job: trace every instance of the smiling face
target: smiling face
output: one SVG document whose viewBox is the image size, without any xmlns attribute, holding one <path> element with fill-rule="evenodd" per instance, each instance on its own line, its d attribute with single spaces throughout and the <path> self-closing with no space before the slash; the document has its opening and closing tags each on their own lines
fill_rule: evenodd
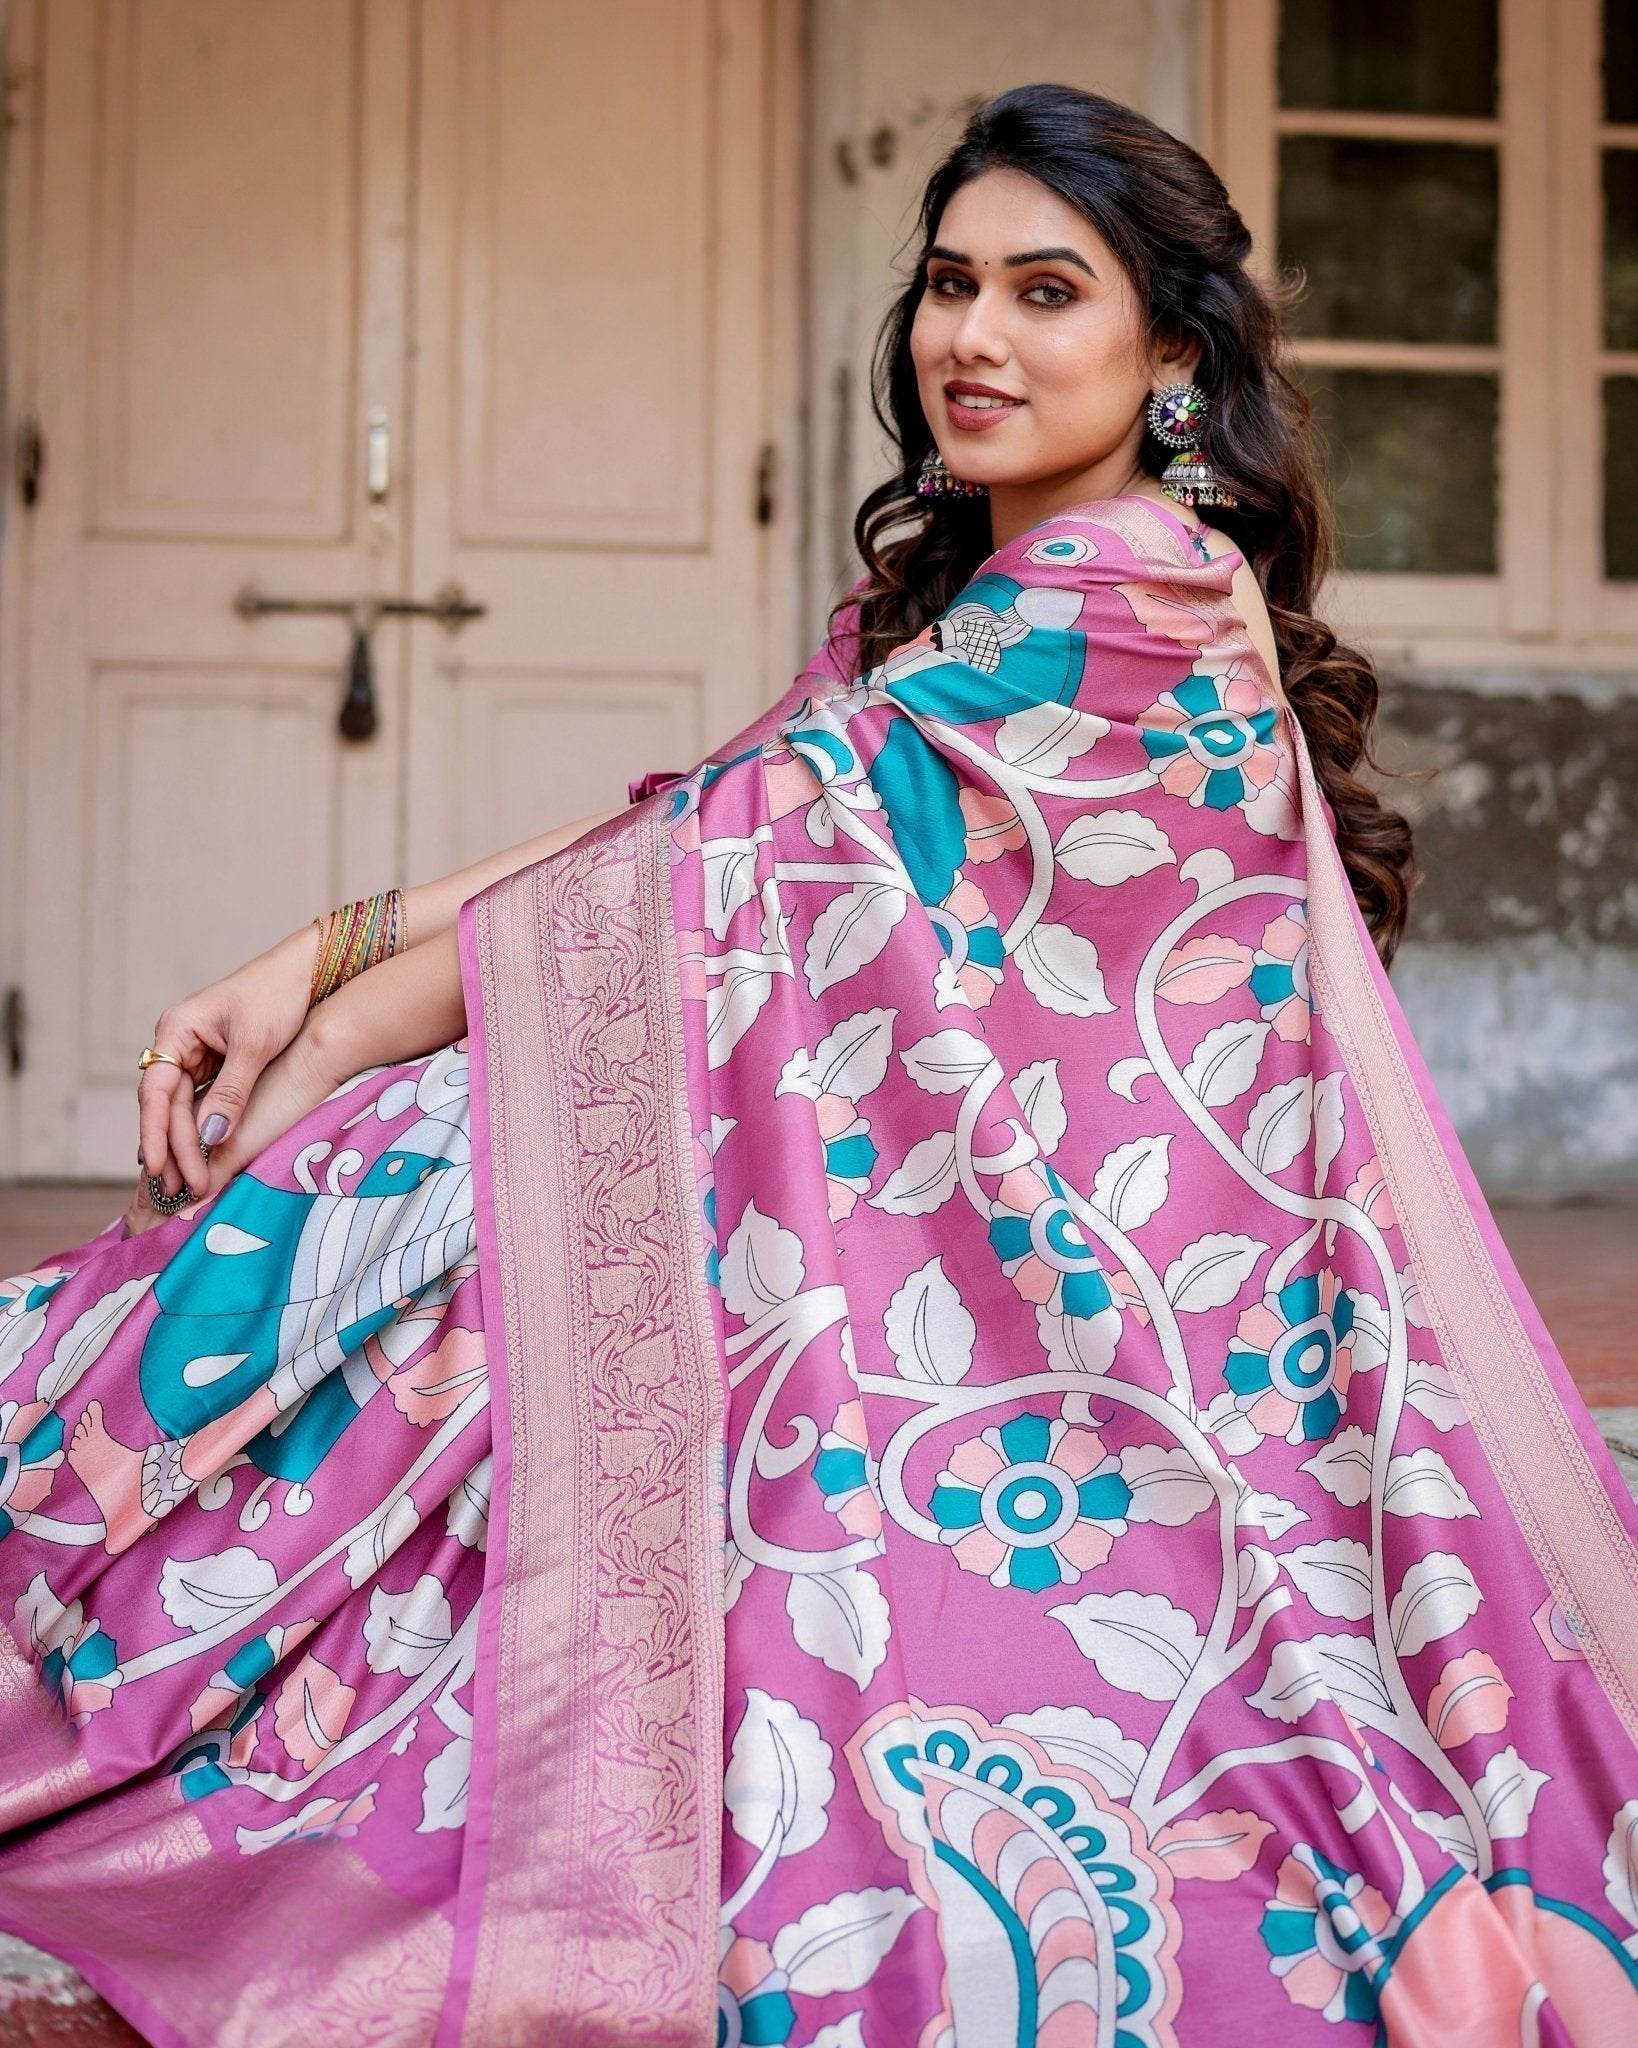
<svg viewBox="0 0 1638 2048">
<path fill-rule="evenodd" d="M 996 546 L 1065 506 L 1137 488 L 1159 495 L 1138 461 L 1149 396 L 1169 383 L 1188 382 L 1199 359 L 1198 343 L 1178 351 L 1147 351 L 1140 303 L 1128 275 L 1095 227 L 1077 209 L 1022 171 L 991 168 L 958 189 L 943 211 L 924 263 L 927 285 L 911 326 L 911 349 L 922 407 L 941 454 L 954 476 L 987 485 Z"/>
</svg>

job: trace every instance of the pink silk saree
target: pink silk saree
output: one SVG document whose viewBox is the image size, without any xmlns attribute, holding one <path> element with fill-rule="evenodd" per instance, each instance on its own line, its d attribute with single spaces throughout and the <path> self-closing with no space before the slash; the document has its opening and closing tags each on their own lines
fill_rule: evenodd
<svg viewBox="0 0 1638 2048">
<path fill-rule="evenodd" d="M 632 810 L 462 908 L 468 1036 L 433 1056 L 356 1077 L 212 1200 L 129 1242 L 115 1228 L 0 1288 L 0 1925 L 69 1958 L 156 2044 L 778 2045 L 807 2048 L 1206 2048 L 1230 2039 L 1451 2048 L 1625 2048 L 1638 2030 L 1638 1518 L 1495 1229 L 1354 907 L 1303 743 L 1229 601 L 1235 554 L 1206 559 L 1181 515 L 1126 497 L 1051 518 L 993 554 L 936 624 L 863 675 L 843 628 L 782 701 L 691 774 L 643 779 Z"/>
</svg>

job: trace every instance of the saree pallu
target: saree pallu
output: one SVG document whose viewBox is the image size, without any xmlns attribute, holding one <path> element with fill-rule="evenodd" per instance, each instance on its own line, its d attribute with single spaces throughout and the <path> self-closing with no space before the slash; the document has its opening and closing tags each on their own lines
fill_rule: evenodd
<svg viewBox="0 0 1638 2048">
<path fill-rule="evenodd" d="M 1638 1518 L 1503 1247 L 1359 919 L 1304 746 L 1230 601 L 1236 554 L 1203 560 L 1181 518 L 1131 497 L 1075 508 L 997 550 L 930 629 L 861 676 L 841 635 L 782 702 L 689 775 L 647 779 L 634 809 L 462 908 L 468 1037 L 432 1057 L 356 1077 L 212 1200 L 129 1242 L 115 1228 L 0 1291 L 0 1924 L 70 1958 L 156 2043 L 788 2043 L 794 2048 L 1163 2048 L 1231 2039 L 1618 2048 L 1638 2027 Z"/>
</svg>

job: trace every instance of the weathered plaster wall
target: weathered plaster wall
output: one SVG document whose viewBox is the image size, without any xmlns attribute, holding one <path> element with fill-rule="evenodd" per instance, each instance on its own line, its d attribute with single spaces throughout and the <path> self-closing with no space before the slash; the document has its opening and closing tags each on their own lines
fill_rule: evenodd
<svg viewBox="0 0 1638 2048">
<path fill-rule="evenodd" d="M 1393 781 L 1384 793 L 1413 819 L 1424 880 L 1413 898 L 1410 927 L 1391 977 L 1459 1133 L 1489 1193 L 1525 1199 L 1638 1190 L 1638 697 L 1622 677 L 1517 671 L 1384 675 L 1384 711 L 1377 753 L 1386 766 L 1436 770 L 1428 783 Z"/>
</svg>

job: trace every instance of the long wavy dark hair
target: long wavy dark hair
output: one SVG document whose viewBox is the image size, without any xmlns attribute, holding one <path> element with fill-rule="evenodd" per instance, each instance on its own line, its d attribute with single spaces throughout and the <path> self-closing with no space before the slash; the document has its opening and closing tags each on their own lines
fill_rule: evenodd
<svg viewBox="0 0 1638 2048">
<path fill-rule="evenodd" d="M 918 215 L 921 250 L 914 275 L 888 312 L 876 344 L 872 397 L 876 416 L 899 450 L 901 468 L 867 495 L 854 518 L 854 540 L 869 580 L 859 595 L 859 666 L 874 666 L 946 608 L 993 547 L 986 498 L 925 500 L 914 492 L 919 466 L 935 442 L 920 402 L 910 343 L 912 323 L 926 287 L 924 259 L 946 205 L 959 187 L 992 167 L 1021 170 L 1086 216 L 1126 268 L 1154 342 L 1201 345 L 1194 380 L 1209 399 L 1202 448 L 1238 503 L 1210 514 L 1252 566 L 1265 597 L 1286 694 L 1303 727 L 1319 781 L 1335 812 L 1337 845 L 1367 927 L 1384 966 L 1392 962 L 1417 880 L 1410 824 L 1357 775 L 1361 765 L 1386 774 L 1369 749 L 1380 693 L 1374 665 L 1310 612 L 1314 593 L 1335 558 L 1335 531 L 1310 401 L 1283 365 L 1282 321 L 1302 282 L 1286 276 L 1267 289 L 1245 270 L 1252 239 L 1218 175 L 1198 152 L 1141 114 L 1105 97 L 1058 83 L 1015 87 L 980 106 L 928 182 Z M 1142 459 L 1158 475 L 1170 454 L 1146 434 Z"/>
</svg>

